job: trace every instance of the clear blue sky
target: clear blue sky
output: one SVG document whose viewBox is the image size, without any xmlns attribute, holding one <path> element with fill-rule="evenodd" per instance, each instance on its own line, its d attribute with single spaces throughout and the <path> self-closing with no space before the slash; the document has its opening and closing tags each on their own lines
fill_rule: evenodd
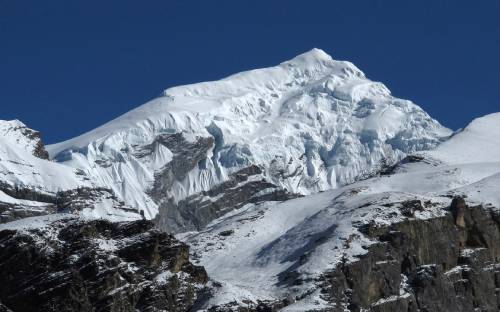
<svg viewBox="0 0 500 312">
<path fill-rule="evenodd" d="M 412 100 L 445 125 L 454 129 L 462 127 L 475 117 L 500 110 L 500 0 L 462 1 L 392 1 L 388 0 L 372 1 L 271 1 L 193 1 L 185 0 L 109 1 L 46 1 L 0 0 L 0 119 L 20 119 L 31 127 L 41 131 L 46 142 L 55 142 L 81 134 L 151 99 L 170 86 L 217 79 L 242 70 L 275 65 L 314 47 L 321 48 L 335 58 L 352 61 L 371 79 L 384 82 L 395 96 Z"/>
</svg>

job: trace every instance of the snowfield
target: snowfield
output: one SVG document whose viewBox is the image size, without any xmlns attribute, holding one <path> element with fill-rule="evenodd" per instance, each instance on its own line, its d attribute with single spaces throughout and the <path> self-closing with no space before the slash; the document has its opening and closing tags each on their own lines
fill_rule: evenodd
<svg viewBox="0 0 500 312">
<path fill-rule="evenodd" d="M 475 119 L 472 123 L 445 142 L 436 149 L 428 154 L 445 162 L 454 164 L 473 163 L 479 163 L 498 162 L 500 159 L 500 148 L 498 136 L 500 133 L 500 113 L 496 113 Z"/>
</svg>

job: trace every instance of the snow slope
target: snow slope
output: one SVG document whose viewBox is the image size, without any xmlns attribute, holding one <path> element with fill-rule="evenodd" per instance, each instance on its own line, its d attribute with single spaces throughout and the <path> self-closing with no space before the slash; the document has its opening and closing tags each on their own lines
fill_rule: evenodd
<svg viewBox="0 0 500 312">
<path fill-rule="evenodd" d="M 474 120 L 464 129 L 452 137 L 429 154 L 448 163 L 456 164 L 461 163 L 496 162 L 500 161 L 500 146 L 498 143 L 498 135 L 500 135 L 500 113 L 494 113 Z"/>
<path fill-rule="evenodd" d="M 416 162 L 403 162 L 389 175 L 375 177 L 333 190 L 279 203 L 267 203 L 259 205 L 249 205 L 214 221 L 203 231 L 177 235 L 192 246 L 192 254 L 219 285 L 213 292 L 213 297 L 206 307 L 227 304 L 235 300 L 241 304 L 263 300 L 280 300 L 284 298 L 303 298 L 284 310 L 298 311 L 323 308 L 328 306 L 319 296 L 316 279 L 324 272 L 335 267 L 341 261 L 355 261 L 357 255 L 363 254 L 372 242 L 357 230 L 360 225 L 371 223 L 380 224 L 390 224 L 404 219 L 400 207 L 403 202 L 417 199 L 424 203 L 425 210 L 415 212 L 415 218 L 427 219 L 445 214 L 443 208 L 449 205 L 451 195 L 467 196 L 468 202 L 484 204 L 494 209 L 500 209 L 500 158 L 498 157 L 500 114 L 492 114 L 474 121 L 460 133 L 434 151 L 423 153 L 427 156 Z M 286 276 L 295 276 L 291 274 L 299 274 L 302 284 L 292 285 L 286 283 Z M 474 151 L 486 151 L 478 158 Z"/>
<path fill-rule="evenodd" d="M 39 158 L 33 155 L 33 151 L 37 142 L 23 134 L 23 130 L 27 129 L 25 125 L 21 122 L 16 120 L 12 121 L 6 121 L 0 120 L 0 181 L 23 188 L 32 188 L 40 192 L 57 193 L 55 192 L 86 186 L 91 186 L 90 181 L 86 180 L 81 176 L 75 175 L 75 169 L 53 162 Z"/>
<path fill-rule="evenodd" d="M 158 203 L 168 198 L 178 201 L 188 196 L 208 190 L 228 179 L 230 174 L 254 164 L 262 168 L 266 180 L 292 193 L 309 194 L 341 186 L 375 170 L 385 163 L 392 163 L 402 158 L 405 154 L 433 148 L 452 133 L 411 102 L 393 97 L 382 83 L 370 81 L 358 68 L 348 62 L 334 60 L 322 50 L 314 49 L 277 66 L 243 72 L 218 81 L 200 83 L 167 89 L 163 95 L 121 116 L 94 130 L 73 139 L 46 147 L 52 158 L 68 166 L 82 170 L 100 184 L 110 188 L 129 205 L 145 208 L 147 217 L 152 218 L 158 213 Z M 213 137 L 214 142 L 204 160 L 181 179 L 176 180 L 163 199 L 151 198 L 149 194 L 157 175 L 173 159 L 172 150 L 160 144 L 151 154 L 144 156 L 140 151 L 151 145 L 161 134 L 183 133 L 186 139 L 194 142 L 200 137 Z"/>
</svg>

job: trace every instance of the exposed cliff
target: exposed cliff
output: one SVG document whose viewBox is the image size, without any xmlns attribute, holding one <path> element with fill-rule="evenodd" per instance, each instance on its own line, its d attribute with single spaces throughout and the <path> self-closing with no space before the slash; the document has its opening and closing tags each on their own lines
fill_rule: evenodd
<svg viewBox="0 0 500 312">
<path fill-rule="evenodd" d="M 192 306 L 208 279 L 204 269 L 189 262 L 188 246 L 178 241 L 172 236 L 154 229 L 150 221 L 139 221 L 123 223 L 112 223 L 104 220 L 86 221 L 67 216 L 53 215 L 52 219 L 45 217 L 30 218 L 0 226 L 0 267 L 3 272 L 0 276 L 0 302 L 13 311 L 131 311 L 187 311 Z"/>
<path fill-rule="evenodd" d="M 357 262 L 340 264 L 336 269 L 324 275 L 322 279 L 324 294 L 329 300 L 334 301 L 337 307 L 332 311 L 344 311 L 345 307 L 352 311 L 375 311 L 380 312 L 415 311 L 498 311 L 500 307 L 500 212 L 480 206 L 468 207 L 463 199 L 459 197 L 454 199 L 449 208 L 450 212 L 444 216 L 427 220 L 408 220 L 388 226 L 374 228 L 367 226 L 362 230 L 366 235 L 378 241 Z"/>
</svg>

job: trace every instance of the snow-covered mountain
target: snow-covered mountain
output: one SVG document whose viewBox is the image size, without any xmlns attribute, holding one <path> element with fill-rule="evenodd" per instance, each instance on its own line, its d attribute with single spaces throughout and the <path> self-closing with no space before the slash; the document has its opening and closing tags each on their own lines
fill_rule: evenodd
<svg viewBox="0 0 500 312">
<path fill-rule="evenodd" d="M 433 148 L 450 135 L 451 131 L 443 127 L 412 102 L 393 97 L 383 84 L 369 80 L 359 69 L 349 62 L 334 60 L 322 50 L 314 49 L 277 66 L 240 73 L 218 81 L 201 83 L 167 89 L 163 95 L 94 130 L 73 139 L 46 147 L 52 159 L 83 172 L 97 183 L 113 190 L 115 194 L 129 205 L 143 209 L 147 218 L 157 217 L 158 223 L 169 231 L 182 231 L 202 228 L 209 221 L 249 202 L 259 202 L 274 198 L 280 200 L 331 189 L 353 182 L 403 158 L 406 154 Z"/>
<path fill-rule="evenodd" d="M 413 103 L 393 97 L 383 84 L 371 81 L 351 63 L 334 60 L 321 50 L 315 49 L 277 66 L 240 73 L 221 80 L 167 89 L 163 95 L 84 135 L 45 148 L 38 133 L 17 121 L 0 121 L 0 266 L 4 271 L 0 285 L 0 311 L 87 311 L 97 310 L 144 311 L 158 310 L 227 312 L 232 311 L 370 311 L 377 312 L 412 311 L 497 311 L 499 306 L 500 236 L 500 113 L 483 116 L 453 134 Z M 176 239 L 160 230 L 178 233 Z"/>
</svg>

